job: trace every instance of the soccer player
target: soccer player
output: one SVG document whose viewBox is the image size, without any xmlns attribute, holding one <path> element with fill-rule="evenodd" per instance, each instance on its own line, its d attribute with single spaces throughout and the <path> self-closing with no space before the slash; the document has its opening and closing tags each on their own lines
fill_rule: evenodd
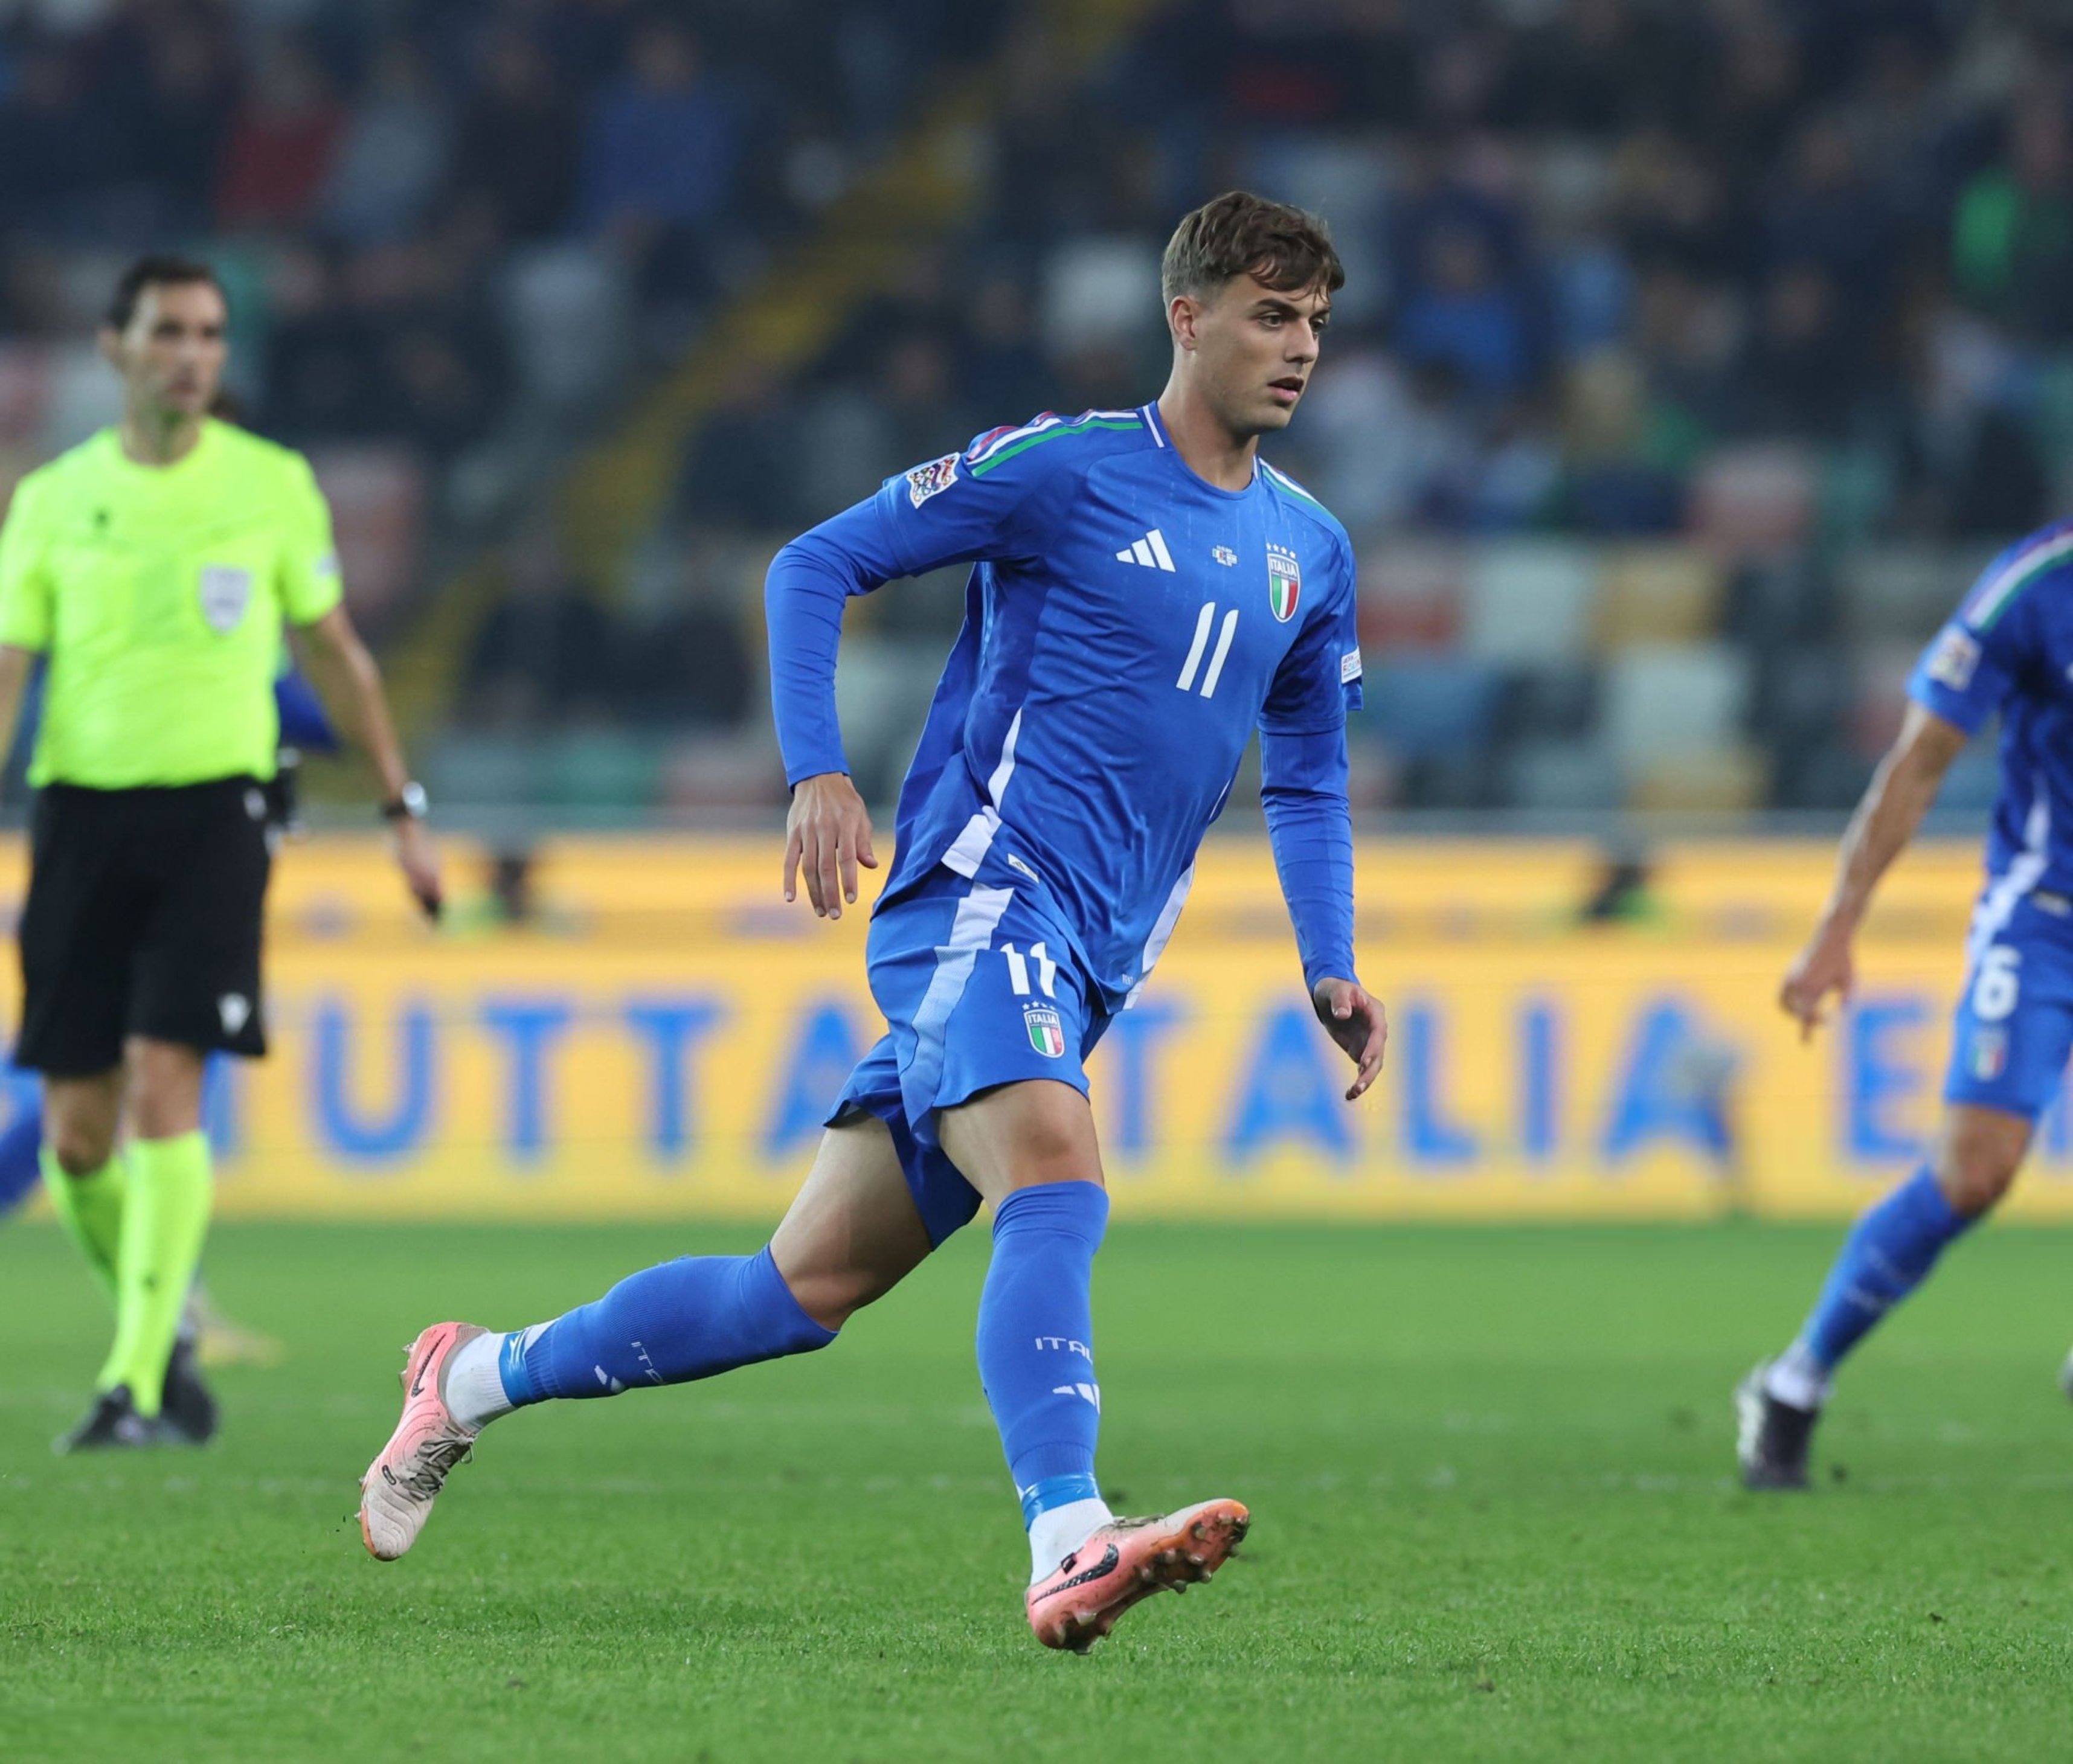
<svg viewBox="0 0 2073 1764">
<path fill-rule="evenodd" d="M 1923 1165 L 1857 1222 L 1799 1334 L 1781 1355 L 1756 1367 L 1736 1392 L 1742 1480 L 1752 1489 L 1805 1489 L 1811 1435 L 1842 1361 L 1891 1308 L 1923 1281 L 1943 1252 L 2006 1193 L 2027 1151 L 2038 1115 L 2060 1090 L 2073 1040 L 2073 521 L 2043 528 L 1994 558 L 1915 667 L 1906 720 L 1845 832 L 1832 894 L 1811 939 L 1784 979 L 1780 1002 L 1808 1038 L 1826 1019 L 1828 999 L 1848 1000 L 1854 983 L 1853 940 L 1881 877 L 1909 843 L 1951 762 L 1990 715 L 2001 713 L 2001 789 L 1988 837 L 1986 880 L 1972 917 L 1939 1131 Z"/>
<path fill-rule="evenodd" d="M 381 778 L 406 885 L 428 911 L 439 903 L 439 872 L 373 664 L 344 610 L 326 505 L 302 458 L 211 417 L 226 358 L 226 301 L 205 265 L 148 257 L 120 277 L 98 338 L 122 385 L 122 420 L 22 481 L 0 534 L 0 729 L 12 732 L 32 661 L 45 657 L 44 703 L 29 775 L 36 789 L 29 889 L 20 929 L 25 1001 L 15 1062 L 43 1074 L 45 1176 L 55 1210 L 116 1304 L 117 1330 L 89 1413 L 60 1449 L 204 1440 L 216 1424 L 214 1403 L 192 1367 L 175 1363 L 179 1321 L 205 1236 L 212 1181 L 200 1107 L 205 1056 L 216 1049 L 253 1057 L 265 1052 L 259 973 L 263 898 L 270 863 L 266 787 L 274 774 L 278 723 L 274 686 L 285 621 L 306 641 L 306 661 L 338 724 L 360 741 Z"/>
<path fill-rule="evenodd" d="M 1111 1020 L 1143 989 L 1187 898 L 1196 851 L 1257 728 L 1268 825 L 1316 1015 L 1358 1067 L 1347 1099 L 1366 1091 L 1383 1059 L 1384 1014 L 1355 979 L 1345 717 L 1359 695 L 1354 561 L 1344 529 L 1303 489 L 1258 457 L 1259 437 L 1286 427 L 1309 382 L 1341 270 L 1322 224 L 1296 209 L 1234 192 L 1183 220 L 1162 266 L 1173 370 L 1157 402 L 1004 427 L 888 480 L 877 494 L 785 546 L 771 567 L 766 594 L 776 719 L 793 790 L 783 882 L 788 901 L 802 872 L 815 913 L 838 919 L 875 857 L 870 818 L 849 777 L 836 723 L 834 672 L 845 600 L 896 579 L 970 559 L 966 624 L 947 665 L 898 805 L 896 856 L 870 928 L 868 977 L 890 1026 L 837 1100 L 815 1164 L 769 1244 L 753 1257 L 685 1259 L 634 1275 L 591 1305 L 509 1334 L 450 1321 L 425 1329 L 408 1352 L 402 1419 L 363 1479 L 362 1534 L 383 1560 L 410 1548 L 447 1475 L 488 1421 L 526 1404 L 694 1380 L 751 1362 L 818 1349 L 990 1201 L 994 1253 L 979 1306 L 977 1358 L 1029 1534 L 1028 1621 L 1045 1645 L 1084 1650 L 1147 1593 L 1208 1578 L 1246 1532 L 1247 1510 L 1222 1498 L 1147 1520 L 1112 1516 L 1094 1475 L 1100 1407 L 1089 1286 L 1109 1213 L 1083 1061 Z"/>
</svg>

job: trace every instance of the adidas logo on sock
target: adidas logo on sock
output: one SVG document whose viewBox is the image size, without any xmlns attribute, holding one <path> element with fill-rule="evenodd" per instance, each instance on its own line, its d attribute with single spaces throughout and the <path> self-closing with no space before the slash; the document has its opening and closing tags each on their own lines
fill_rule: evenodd
<svg viewBox="0 0 2073 1764">
<path fill-rule="evenodd" d="M 1115 554 L 1118 561 L 1174 574 L 1176 567 L 1161 532 L 1155 528 Z"/>
<path fill-rule="evenodd" d="M 1078 1396 L 1089 1402 L 1099 1412 L 1101 1407 L 1101 1400 L 1098 1386 L 1086 1383 L 1077 1383 L 1053 1387 L 1052 1394 Z"/>
</svg>

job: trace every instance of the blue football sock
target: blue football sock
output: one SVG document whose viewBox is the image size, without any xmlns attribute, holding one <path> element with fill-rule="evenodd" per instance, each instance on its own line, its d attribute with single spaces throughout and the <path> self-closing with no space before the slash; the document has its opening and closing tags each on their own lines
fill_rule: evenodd
<svg viewBox="0 0 2073 1764">
<path fill-rule="evenodd" d="M 38 1108 L 19 1111 L 3 1133 L 0 1131 L 0 1214 L 16 1206 L 40 1181 L 41 1111 Z"/>
<path fill-rule="evenodd" d="M 1795 1345 L 1822 1382 L 1886 1313 L 1924 1280 L 1944 1248 L 1976 1222 L 1952 1208 L 1930 1169 L 1924 1167 L 1862 1215 L 1849 1234 Z"/>
<path fill-rule="evenodd" d="M 634 1386 L 684 1383 L 752 1363 L 824 1347 L 836 1337 L 802 1309 L 777 1268 L 768 1246 L 752 1257 L 682 1257 L 622 1280 L 604 1296 L 551 1322 L 503 1337 L 497 1364 L 506 1399 L 515 1407 L 546 1399 L 607 1397 Z"/>
<path fill-rule="evenodd" d="M 992 1257 L 980 1300 L 976 1348 L 983 1383 L 1024 1508 L 1026 1526 L 1050 1509 L 1099 1497 L 1094 1474 L 1101 1403 L 1092 1359 L 1091 1270 L 1109 1216 L 1108 1195 L 1098 1182 L 1070 1181 L 1016 1190 L 995 1209 Z"/>
</svg>

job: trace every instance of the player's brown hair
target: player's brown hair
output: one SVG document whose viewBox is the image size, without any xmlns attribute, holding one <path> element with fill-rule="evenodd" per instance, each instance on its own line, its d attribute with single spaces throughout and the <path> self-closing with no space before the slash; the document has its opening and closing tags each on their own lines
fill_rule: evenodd
<svg viewBox="0 0 2073 1764">
<path fill-rule="evenodd" d="M 1176 296 L 1210 295 L 1238 276 L 1250 274 L 1276 292 L 1336 291 L 1345 284 L 1344 270 L 1322 218 L 1294 207 L 1239 190 L 1222 194 L 1183 217 L 1164 250 L 1161 268 L 1162 297 L 1169 304 Z"/>
<path fill-rule="evenodd" d="M 169 253 L 153 253 L 134 260 L 120 274 L 102 316 L 102 323 L 116 332 L 126 331 L 143 292 L 147 287 L 206 283 L 214 287 L 228 305 L 228 295 L 216 272 L 205 262 Z"/>
</svg>

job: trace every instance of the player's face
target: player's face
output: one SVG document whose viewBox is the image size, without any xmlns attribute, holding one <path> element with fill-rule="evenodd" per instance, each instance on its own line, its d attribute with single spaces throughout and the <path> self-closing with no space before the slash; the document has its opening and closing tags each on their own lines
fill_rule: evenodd
<svg viewBox="0 0 2073 1764">
<path fill-rule="evenodd" d="M 122 377 L 128 400 L 134 408 L 178 416 L 205 415 L 217 396 L 227 357 L 227 313 L 221 295 L 208 282 L 148 285 L 141 292 L 128 326 L 120 333 L 103 330 L 103 348 Z"/>
<path fill-rule="evenodd" d="M 1232 434 L 1247 436 L 1287 427 L 1317 363 L 1330 308 L 1330 296 L 1322 288 L 1301 292 L 1277 292 L 1247 274 L 1233 279 L 1197 311 L 1194 324 L 1195 351 L 1204 390 Z"/>
</svg>

